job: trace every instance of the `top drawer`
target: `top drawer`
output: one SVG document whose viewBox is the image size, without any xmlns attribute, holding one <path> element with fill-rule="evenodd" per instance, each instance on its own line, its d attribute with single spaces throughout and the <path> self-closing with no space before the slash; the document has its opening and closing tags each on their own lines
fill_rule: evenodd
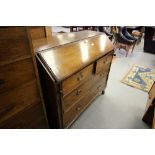
<svg viewBox="0 0 155 155">
<path fill-rule="evenodd" d="M 97 62 L 96 69 L 96 73 L 97 73 L 109 70 L 110 66 L 113 56 L 112 54 L 105 56 L 98 60 Z"/>
<path fill-rule="evenodd" d="M 67 94 L 78 86 L 91 76 L 93 72 L 93 64 L 90 65 L 77 73 L 70 77 L 64 81 L 63 80 L 62 86 L 62 90 L 64 95 Z"/>
</svg>

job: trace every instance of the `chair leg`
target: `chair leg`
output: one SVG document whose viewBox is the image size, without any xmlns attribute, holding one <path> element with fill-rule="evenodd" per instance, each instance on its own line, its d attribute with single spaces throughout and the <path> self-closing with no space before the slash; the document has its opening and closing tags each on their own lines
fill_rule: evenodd
<svg viewBox="0 0 155 155">
<path fill-rule="evenodd" d="M 130 48 L 127 44 L 125 47 L 126 52 L 126 56 L 127 58 Z"/>
<path fill-rule="evenodd" d="M 133 54 L 134 47 L 135 49 L 136 42 L 135 42 L 132 48 L 131 54 L 132 52 Z"/>
</svg>

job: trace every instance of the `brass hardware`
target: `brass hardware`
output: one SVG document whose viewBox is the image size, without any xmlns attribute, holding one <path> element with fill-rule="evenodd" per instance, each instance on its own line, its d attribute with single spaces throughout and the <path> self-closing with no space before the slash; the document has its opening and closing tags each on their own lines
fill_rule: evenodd
<svg viewBox="0 0 155 155">
<path fill-rule="evenodd" d="M 80 90 L 77 90 L 76 95 L 81 95 L 79 94 L 83 91 Z"/>
<path fill-rule="evenodd" d="M 82 73 L 80 73 L 79 77 L 76 79 L 80 81 L 84 78 L 82 77 L 84 77 Z"/>
<path fill-rule="evenodd" d="M 79 111 L 80 111 L 80 107 L 77 107 L 76 110 Z"/>
<path fill-rule="evenodd" d="M 104 76 L 104 73 L 100 73 L 100 77 Z"/>
</svg>

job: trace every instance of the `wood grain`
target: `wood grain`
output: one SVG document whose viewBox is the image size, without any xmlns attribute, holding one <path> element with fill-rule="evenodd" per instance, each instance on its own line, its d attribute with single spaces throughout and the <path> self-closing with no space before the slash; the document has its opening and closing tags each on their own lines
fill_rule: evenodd
<svg viewBox="0 0 155 155">
<path fill-rule="evenodd" d="M 105 34 L 92 38 L 88 39 L 90 40 L 85 39 L 76 43 L 71 43 L 64 46 L 59 47 L 52 49 L 47 50 L 40 53 L 39 54 L 42 59 L 46 62 L 47 66 L 52 72 L 53 73 L 56 80 L 59 81 L 63 80 L 79 70 L 84 67 L 91 63 L 91 62 L 96 60 L 96 59 L 101 57 L 113 50 L 113 46 L 111 42 Z"/>
</svg>

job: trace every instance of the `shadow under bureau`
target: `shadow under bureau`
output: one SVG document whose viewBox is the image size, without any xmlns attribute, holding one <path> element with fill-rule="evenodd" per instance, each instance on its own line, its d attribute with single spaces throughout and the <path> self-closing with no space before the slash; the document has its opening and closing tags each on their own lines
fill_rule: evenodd
<svg viewBox="0 0 155 155">
<path fill-rule="evenodd" d="M 70 126 L 98 95 L 103 94 L 106 86 L 110 68 L 113 56 L 113 47 L 112 43 L 104 33 L 93 32 L 92 36 L 88 37 L 88 33 L 92 33 L 87 31 L 87 35 L 82 35 L 76 39 L 71 41 L 67 41 L 63 44 L 58 44 L 52 47 L 48 45 L 49 48 L 37 48 L 43 50 L 38 50 L 36 56 L 39 73 L 44 99 L 46 110 L 50 128 L 69 128 Z M 61 34 L 61 40 L 68 40 L 68 36 L 64 37 L 66 34 Z M 75 36 L 83 32 L 77 32 L 73 34 Z"/>
</svg>

